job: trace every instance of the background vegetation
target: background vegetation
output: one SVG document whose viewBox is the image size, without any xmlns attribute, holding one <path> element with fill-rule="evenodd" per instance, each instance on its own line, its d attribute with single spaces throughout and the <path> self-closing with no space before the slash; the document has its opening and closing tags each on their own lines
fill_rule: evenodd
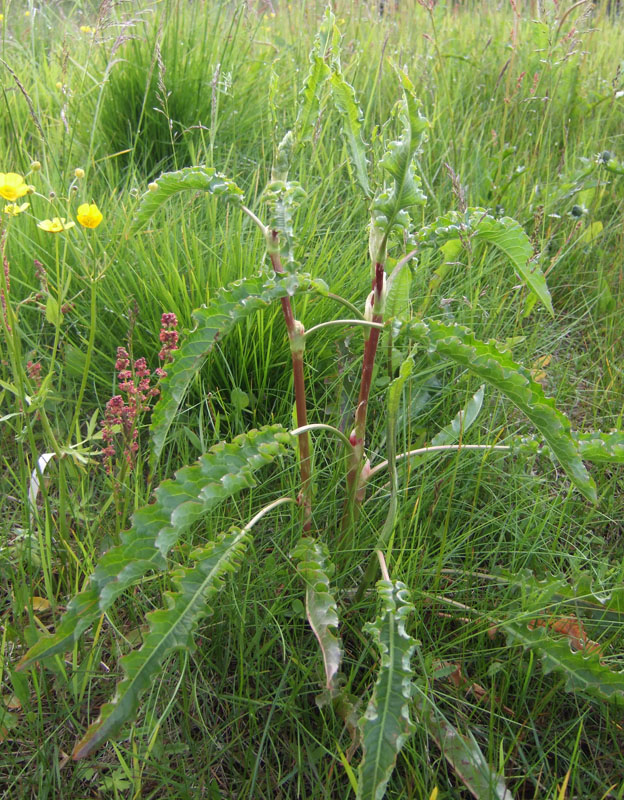
<svg viewBox="0 0 624 800">
<path fill-rule="evenodd" d="M 193 311 L 228 281 L 259 271 L 264 255 L 263 240 L 243 217 L 212 198 L 175 200 L 144 234 L 128 235 L 137 196 L 162 170 L 206 162 L 237 181 L 252 208 L 267 180 L 276 142 L 292 126 L 308 53 L 324 4 L 198 2 L 24 4 L 4 1 L 1 24 L 0 170 L 20 172 L 36 187 L 27 212 L 5 222 L 11 305 L 19 314 L 17 363 L 0 343 L 0 565 L 2 668 L 0 782 L 9 797 L 343 798 L 350 792 L 344 766 L 350 743 L 341 721 L 315 705 L 318 683 L 317 650 L 302 613 L 301 590 L 288 558 L 299 533 L 287 515 L 266 524 L 246 565 L 227 586 L 192 655 L 173 658 L 126 737 L 77 765 L 68 759 L 77 735 L 113 690 L 119 656 L 141 642 L 143 616 L 167 588 L 159 577 L 147 580 L 52 671 L 17 674 L 14 663 L 43 628 L 52 629 L 65 605 L 158 482 L 217 442 L 258 423 L 292 420 L 290 356 L 278 307 L 251 319 L 223 340 L 178 416 L 158 475 L 148 475 L 145 428 L 135 468 L 105 472 L 98 435 L 106 403 L 116 393 L 115 352 L 120 345 L 157 368 L 161 313 L 173 311 L 187 328 Z M 607 8 L 546 2 L 540 9 L 493 3 L 437 4 L 431 15 L 416 2 L 402 2 L 379 16 L 379 3 L 333 3 L 343 35 L 341 64 L 365 111 L 364 136 L 373 142 L 399 95 L 390 61 L 407 67 L 432 127 L 419 165 L 428 197 L 422 223 L 465 202 L 516 217 L 530 234 L 551 288 L 556 318 L 528 305 L 525 292 L 499 253 L 451 264 L 441 279 L 428 312 L 468 325 L 481 337 L 507 340 L 516 360 L 526 363 L 579 430 L 622 428 L 623 179 L 592 167 L 605 150 L 624 159 L 621 122 L 624 105 L 623 25 Z M 518 798 L 624 797 L 621 715 L 602 703 L 564 692 L 563 682 L 492 629 L 491 612 L 517 608 L 511 584 L 465 577 L 502 568 L 618 587 L 623 576 L 621 467 L 593 466 L 600 502 L 595 508 L 574 493 L 550 460 L 463 453 L 425 461 L 403 473 L 404 511 L 396 532 L 393 570 L 413 591 L 427 663 L 438 699 L 461 728 L 468 727 Z M 336 119 L 322 116 L 313 143 L 291 170 L 308 192 L 296 219 L 298 257 L 304 268 L 362 307 L 367 291 L 367 209 L 356 193 Z M 423 356 L 399 428 L 405 448 L 430 441 L 479 387 L 460 369 L 441 372 Z M 360 336 L 322 333 L 312 342 L 309 372 L 317 421 L 338 421 L 350 407 L 362 349 Z M 439 752 L 417 733 L 401 755 L 388 797 L 467 797 Z M 367 690 L 373 657 L 353 657 L 367 646 L 360 628 L 374 614 L 366 603 L 345 617 L 346 662 L 355 695 Z M 367 509 L 356 545 L 343 554 L 343 587 L 356 586 L 362 553 L 369 551 L 385 511 L 373 502 Z M 524 422 L 489 391 L 487 421 L 470 432 L 475 443 L 525 432 Z M 97 202 L 105 217 L 100 228 L 55 236 L 36 227 L 38 219 L 73 215 L 81 202 Z M 265 486 L 227 505 L 194 532 L 193 545 L 208 540 L 261 502 Z M 589 629 L 615 670 L 623 667 L 620 617 Z M 55 441 L 64 455 L 51 460 L 35 507 L 27 502 L 34 463 Z M 336 312 L 326 299 L 297 299 L 297 314 L 309 327 Z M 440 261 L 439 254 L 422 259 L 412 287 L 419 304 Z M 41 426 L 36 404 L 27 412 L 14 389 L 19 383 L 44 405 L 52 429 Z M 320 468 L 339 479 L 336 452 L 329 449 Z M 332 498 L 317 497 L 319 516 L 336 513 Z M 290 485 L 294 475 L 277 467 L 269 480 Z M 371 447 L 384 443 L 381 425 Z M 41 365 L 39 382 L 28 362 Z"/>
</svg>

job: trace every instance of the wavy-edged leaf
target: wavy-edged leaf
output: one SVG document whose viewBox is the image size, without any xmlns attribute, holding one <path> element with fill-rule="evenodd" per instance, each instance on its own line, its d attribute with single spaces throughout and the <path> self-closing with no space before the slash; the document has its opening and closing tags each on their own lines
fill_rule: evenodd
<svg viewBox="0 0 624 800">
<path fill-rule="evenodd" d="M 403 583 L 383 580 L 377 583 L 377 589 L 382 605 L 381 611 L 375 622 L 364 627 L 373 637 L 381 656 L 378 676 L 372 695 L 364 715 L 360 721 L 363 755 L 358 774 L 358 800 L 380 800 L 384 795 L 385 789 L 395 765 L 398 754 L 415 727 L 410 717 L 409 704 L 413 692 L 411 658 L 417 643 L 407 632 L 405 628 L 407 619 L 413 610 L 407 587 Z"/>
<path fill-rule="evenodd" d="M 254 472 L 285 452 L 287 447 L 293 447 L 293 437 L 280 425 L 271 425 L 237 437 L 230 443 L 217 444 L 194 464 L 178 471 L 174 479 L 163 482 L 155 492 L 155 502 L 134 513 L 132 529 L 122 534 L 121 543 L 104 554 L 100 559 L 87 588 L 72 599 L 54 634 L 42 637 L 25 655 L 19 664 L 20 669 L 31 666 L 34 662 L 69 649 L 85 630 L 128 588 L 149 571 L 165 569 L 167 554 L 191 523 L 240 491 L 255 485 Z"/>
<path fill-rule="evenodd" d="M 485 384 L 482 384 L 478 391 L 470 398 L 463 409 L 459 411 L 452 421 L 435 435 L 431 441 L 431 446 L 436 446 L 443 445 L 455 442 L 469 429 L 476 420 L 481 410 L 483 403 Z"/>
<path fill-rule="evenodd" d="M 323 294 L 328 290 L 324 282 L 306 275 L 290 274 L 282 275 L 259 276 L 238 281 L 219 291 L 210 304 L 192 312 L 197 327 L 187 336 L 183 337 L 179 349 L 174 352 L 174 360 L 167 368 L 167 377 L 163 379 L 160 397 L 152 412 L 151 433 L 152 465 L 156 464 L 164 446 L 167 434 L 188 388 L 214 347 L 217 339 L 227 334 L 241 320 L 267 307 L 275 300 L 294 295 L 297 291 L 310 290 Z"/>
<path fill-rule="evenodd" d="M 251 535 L 243 529 L 234 528 L 214 542 L 191 554 L 197 563 L 192 568 L 181 568 L 172 572 L 172 578 L 176 591 L 165 593 L 168 608 L 146 614 L 150 629 L 141 648 L 122 658 L 121 663 L 126 677 L 118 686 L 113 700 L 102 707 L 99 716 L 74 748 L 73 759 L 86 757 L 112 736 L 116 735 L 124 724 L 135 717 L 141 695 L 150 685 L 162 666 L 164 659 L 175 650 L 192 647 L 192 635 L 200 618 L 212 613 L 209 603 L 222 587 L 226 574 L 236 571 Z"/>
<path fill-rule="evenodd" d="M 616 430 L 608 433 L 596 432 L 572 432 L 572 436 L 576 443 L 581 457 L 587 460 L 597 463 L 624 463 L 624 431 Z"/>
<path fill-rule="evenodd" d="M 422 245 L 442 248 L 449 247 L 456 254 L 457 248 L 472 239 L 489 243 L 501 250 L 510 260 L 518 274 L 529 289 L 553 315 L 552 301 L 545 277 L 538 262 L 531 263 L 533 249 L 529 238 L 518 222 L 509 217 L 495 218 L 485 208 L 475 207 L 462 212 L 449 211 L 418 231 L 417 238 Z"/>
<path fill-rule="evenodd" d="M 318 641 L 323 659 L 325 675 L 325 692 L 316 702 L 326 703 L 338 694 L 337 676 L 342 660 L 342 646 L 337 632 L 339 624 L 336 602 L 330 588 L 330 578 L 334 571 L 327 546 L 320 541 L 305 537 L 300 540 L 292 554 L 293 558 L 297 560 L 297 570 L 306 584 L 306 614 L 310 625 Z"/>
<path fill-rule="evenodd" d="M 322 21 L 309 54 L 310 69 L 299 94 L 299 105 L 296 123 L 297 138 L 299 142 L 309 141 L 312 137 L 321 110 L 320 97 L 322 89 L 331 73 L 327 60 L 337 61 L 338 55 L 340 33 L 335 23 L 335 17 L 329 5 L 325 11 Z"/>
<path fill-rule="evenodd" d="M 240 201 L 244 192 L 232 181 L 210 167 L 196 166 L 162 174 L 155 182 L 155 191 L 148 190 L 142 197 L 133 222 L 132 231 L 135 232 L 147 223 L 156 211 L 173 195 L 185 191 L 204 191 L 214 195 L 224 196 L 226 199 Z"/>
<path fill-rule="evenodd" d="M 477 800 L 513 800 L 512 794 L 506 787 L 504 779 L 492 769 L 483 754 L 478 744 L 470 732 L 463 734 L 452 725 L 437 707 L 431 696 L 418 692 L 415 695 L 415 704 L 418 715 L 418 720 L 425 728 L 429 736 L 433 738 L 440 750 L 454 771 L 466 787 Z"/>
<path fill-rule="evenodd" d="M 354 88 L 347 82 L 336 64 L 330 78 L 333 98 L 343 124 L 342 128 L 358 182 L 367 197 L 371 196 L 367 169 L 368 161 L 366 157 L 366 146 L 362 137 L 362 126 L 363 114 L 357 101 Z"/>
<path fill-rule="evenodd" d="M 624 587 L 620 585 L 609 587 L 598 585 L 594 576 L 584 572 L 576 574 L 570 582 L 565 577 L 548 575 L 538 579 L 531 570 L 527 569 L 516 572 L 499 569 L 495 573 L 510 585 L 520 595 L 522 613 L 528 615 L 564 613 L 571 607 L 579 617 L 602 623 L 609 622 L 621 624 L 624 619 Z"/>
<path fill-rule="evenodd" d="M 529 238 L 518 222 L 509 217 L 495 218 L 489 215 L 481 216 L 474 232 L 474 239 L 486 242 L 493 245 L 504 252 L 514 266 L 517 272 L 524 282 L 554 317 L 554 312 L 550 294 L 543 271 L 537 261 L 530 263 L 533 256 L 533 248 Z"/>
<path fill-rule="evenodd" d="M 504 621 L 501 625 L 505 631 L 510 644 L 517 644 L 536 651 L 541 658 L 545 674 L 554 671 L 560 673 L 565 680 L 565 690 L 572 692 L 579 691 L 585 694 L 620 706 L 624 704 L 624 672 L 616 672 L 601 662 L 599 653 L 586 650 L 573 651 L 567 638 L 554 639 L 549 632 L 547 626 L 529 626 L 529 620 Z"/>
<path fill-rule="evenodd" d="M 416 175 L 414 158 L 418 151 L 428 123 L 421 113 L 419 101 L 415 97 L 413 85 L 406 74 L 401 71 L 397 71 L 404 90 L 403 111 L 402 115 L 403 127 L 400 139 L 390 142 L 380 164 L 393 179 L 391 186 L 376 195 L 372 205 L 372 220 L 373 226 L 383 231 L 383 245 L 392 231 L 396 228 L 408 230 L 410 225 L 409 209 L 415 205 L 425 205 L 426 197 L 422 191 L 420 178 Z M 385 260 L 385 255 L 382 251 L 374 260 Z"/>
<path fill-rule="evenodd" d="M 533 380 L 529 370 L 513 361 L 508 352 L 502 352 L 494 341 L 484 342 L 479 340 L 465 327 L 455 324 L 448 325 L 435 320 L 412 322 L 407 327 L 412 336 L 424 343 L 441 355 L 468 369 L 501 392 L 524 413 L 540 432 L 571 479 L 584 496 L 593 502 L 597 499 L 595 483 L 588 473 L 579 455 L 570 430 L 570 421 L 556 407 L 553 399 L 545 396 L 541 385 Z"/>
</svg>

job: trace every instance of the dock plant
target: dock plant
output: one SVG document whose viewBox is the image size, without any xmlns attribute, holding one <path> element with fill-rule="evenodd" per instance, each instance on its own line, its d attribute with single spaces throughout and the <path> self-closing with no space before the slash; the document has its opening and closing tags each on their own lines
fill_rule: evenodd
<svg viewBox="0 0 624 800">
<path fill-rule="evenodd" d="M 158 225 L 163 205 L 176 194 L 217 196 L 256 226 L 266 245 L 266 262 L 259 272 L 226 285 L 193 314 L 194 328 L 179 335 L 166 353 L 166 369 L 150 422 L 150 475 L 161 462 L 171 428 L 196 377 L 217 346 L 238 324 L 275 303 L 280 305 L 290 347 L 295 422 L 275 420 L 216 445 L 155 489 L 152 502 L 135 512 L 131 527 L 102 555 L 85 587 L 73 597 L 55 631 L 42 636 L 21 659 L 21 669 L 54 659 L 71 648 L 111 607 L 152 573 L 167 574 L 170 587 L 162 607 L 147 614 L 147 630 L 141 647 L 120 659 L 124 675 L 114 695 L 75 746 L 73 758 L 83 758 L 123 731 L 172 652 L 191 648 L 198 623 L 211 614 L 225 581 L 233 580 L 271 514 L 294 517 L 302 535 L 288 557 L 300 581 L 307 619 L 319 646 L 322 683 L 317 703 L 341 717 L 352 738 L 352 748 L 340 756 L 353 791 L 361 800 L 383 798 L 405 742 L 420 728 L 432 739 L 466 788 L 476 797 L 512 798 L 504 777 L 489 761 L 472 732 L 452 725 L 432 693 L 433 674 L 421 643 L 423 621 L 415 618 L 410 587 L 393 574 L 393 552 L 399 543 L 396 522 L 400 504 L 410 502 L 399 490 L 401 464 L 419 465 L 450 452 L 495 451 L 528 465 L 539 450 L 561 466 L 561 477 L 590 504 L 597 503 L 596 487 L 585 461 L 624 463 L 624 435 L 576 431 L 530 370 L 513 359 L 507 342 L 483 341 L 467 328 L 430 312 L 442 274 L 427 275 L 428 292 L 418 298 L 411 289 L 425 251 L 443 252 L 447 264 L 460 252 L 497 248 L 524 288 L 525 296 L 554 316 L 552 296 L 528 235 L 519 223 L 488 208 L 458 206 L 424 227 L 419 221 L 427 197 L 418 169 L 419 157 L 436 128 L 425 117 L 407 71 L 395 65 L 397 104 L 372 145 L 365 144 L 362 115 L 355 92 L 341 71 L 340 36 L 331 11 L 327 11 L 310 55 L 310 70 L 301 91 L 295 125 L 276 145 L 270 177 L 259 202 L 247 205 L 243 190 L 211 166 L 195 166 L 164 173 L 151 184 L 136 207 L 133 235 L 145 235 L 146 224 Z M 557 578 L 502 570 L 497 575 L 465 574 L 466 581 L 497 581 L 514 590 L 517 601 L 501 613 L 491 608 L 491 629 L 505 633 L 510 645 L 528 650 L 541 659 L 545 670 L 561 672 L 568 690 L 614 704 L 624 702 L 624 674 L 611 667 L 603 650 L 586 638 L 581 619 L 622 611 L 622 587 L 603 592 Z M 310 147 L 320 115 L 334 114 L 344 138 L 354 194 L 363 196 L 369 212 L 367 252 L 362 252 L 361 283 L 366 295 L 363 306 L 335 294 L 322 278 L 322 264 L 303 271 L 295 256 L 297 210 L 307 193 L 291 173 L 292 155 Z M 425 354 L 434 365 L 451 364 L 475 375 L 481 387 L 429 443 L 397 452 L 397 427 L 418 356 Z M 347 412 L 331 422 L 309 418 L 311 388 L 307 368 L 314 363 L 314 334 L 333 329 L 363 338 L 358 387 Z M 276 495 L 213 540 L 190 548 L 190 565 L 177 563 L 181 545 L 191 545 L 194 523 L 258 484 L 271 465 L 296 465 L 297 489 Z M 341 615 L 363 615 L 361 600 L 376 597 L 377 613 L 360 624 L 370 643 L 370 679 L 366 695 L 353 696 L 342 672 L 345 648 L 341 635 Z M 504 443 L 471 444 L 469 430 L 483 410 L 485 390 L 498 393 L 533 425 L 533 436 L 510 436 Z M 372 506 L 383 509 L 382 520 L 356 575 L 343 571 L 343 560 Z M 310 327 L 300 315 L 303 296 L 335 301 L 340 314 Z M 320 446 L 344 468 L 340 491 L 324 484 L 325 474 L 318 466 Z M 372 393 L 384 392 L 382 452 L 371 448 L 371 430 L 380 431 L 369 411 Z M 340 509 L 330 520 L 317 508 L 316 497 L 337 496 Z M 77 218 L 87 228 L 99 224 L 97 207 L 88 204 Z M 20 185 L 8 174 L 3 180 L 17 201 L 22 196 Z M 349 765 L 359 751 L 357 771 Z"/>
</svg>

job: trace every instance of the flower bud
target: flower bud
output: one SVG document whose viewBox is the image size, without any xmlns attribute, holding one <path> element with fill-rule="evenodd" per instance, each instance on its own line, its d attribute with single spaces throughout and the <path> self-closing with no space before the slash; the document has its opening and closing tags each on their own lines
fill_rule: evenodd
<svg viewBox="0 0 624 800">
<path fill-rule="evenodd" d="M 156 192 L 158 189 L 158 184 L 155 182 L 151 182 L 153 183 L 148 184 L 148 190 L 151 192 Z"/>
<path fill-rule="evenodd" d="M 27 190 L 27 194 L 30 194 L 28 195 L 35 193 L 36 189 L 36 187 L 32 185 L 28 185 Z"/>
<path fill-rule="evenodd" d="M 80 168 L 76 168 L 74 171 L 74 174 L 77 179 L 81 179 L 85 177 L 85 173 L 84 169 Z"/>
<path fill-rule="evenodd" d="M 56 194 L 54 191 L 50 191 L 49 194 L 49 199 L 53 200 L 54 199 L 55 199 L 57 195 Z"/>
<path fill-rule="evenodd" d="M 31 171 L 36 172 L 40 171 L 42 166 L 40 162 L 36 160 L 31 162 L 30 167 Z"/>
</svg>

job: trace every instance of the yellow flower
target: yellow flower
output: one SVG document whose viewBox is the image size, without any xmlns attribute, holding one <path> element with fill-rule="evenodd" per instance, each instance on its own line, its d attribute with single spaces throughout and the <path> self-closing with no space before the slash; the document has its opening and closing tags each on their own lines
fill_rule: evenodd
<svg viewBox="0 0 624 800">
<path fill-rule="evenodd" d="M 80 27 L 80 31 L 86 34 L 94 33 L 94 29 L 88 26 L 84 25 Z"/>
<path fill-rule="evenodd" d="M 0 14 L 0 21 L 1 23 L 4 19 L 4 15 L 2 14 Z"/>
<path fill-rule="evenodd" d="M 8 201 L 13 202 L 28 193 L 28 187 L 21 175 L 14 173 L 0 173 L 0 196 Z"/>
<path fill-rule="evenodd" d="M 88 204 L 86 203 L 79 206 L 77 212 L 77 218 L 79 223 L 84 227 L 94 229 L 102 222 L 103 216 L 96 204 Z"/>
<path fill-rule="evenodd" d="M 38 227 L 47 232 L 51 232 L 56 233 L 67 230 L 76 224 L 72 221 L 66 222 L 65 218 L 56 217 L 52 219 L 47 219 L 37 223 Z"/>
<path fill-rule="evenodd" d="M 3 210 L 7 215 L 16 216 L 25 211 L 25 210 L 31 205 L 27 202 L 20 205 L 12 204 L 6 205 Z"/>
</svg>

